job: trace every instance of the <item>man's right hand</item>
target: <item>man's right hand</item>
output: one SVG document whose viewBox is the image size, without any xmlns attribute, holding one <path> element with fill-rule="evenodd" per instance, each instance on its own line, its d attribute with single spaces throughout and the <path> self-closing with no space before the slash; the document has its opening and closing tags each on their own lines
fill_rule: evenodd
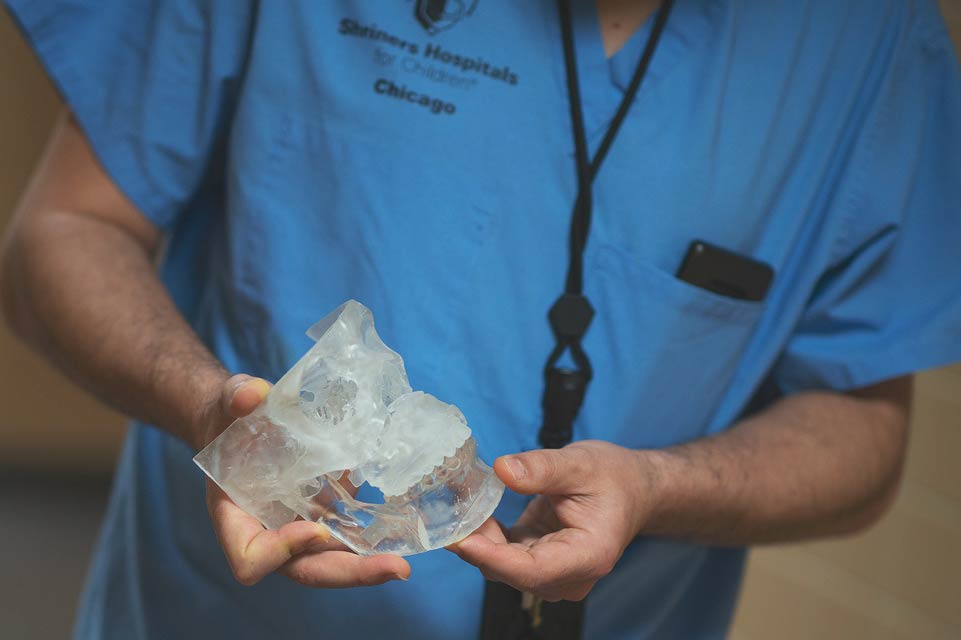
<svg viewBox="0 0 961 640">
<path fill-rule="evenodd" d="M 245 585 L 253 585 L 268 574 L 276 571 L 303 585 L 320 588 L 340 588 L 377 585 L 395 579 L 408 579 L 411 570 L 409 564 L 401 557 L 387 554 L 365 557 L 358 555 L 336 540 L 332 540 L 328 529 L 321 524 L 300 520 L 289 523 L 277 530 L 266 530 L 258 520 L 241 509 L 208 477 L 206 492 L 208 510 L 217 536 L 236 580 Z M 225 382 L 218 402 L 212 403 L 203 440 L 203 445 L 214 438 L 235 419 L 249 414 L 263 401 L 271 386 L 265 380 L 244 375 L 236 375 Z"/>
</svg>

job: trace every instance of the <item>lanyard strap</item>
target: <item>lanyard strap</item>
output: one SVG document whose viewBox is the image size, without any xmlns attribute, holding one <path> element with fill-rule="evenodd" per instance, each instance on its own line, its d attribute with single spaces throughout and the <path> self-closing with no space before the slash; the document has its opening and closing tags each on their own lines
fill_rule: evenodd
<svg viewBox="0 0 961 640">
<path fill-rule="evenodd" d="M 589 160 L 577 71 L 574 41 L 569 0 L 557 0 L 562 33 L 568 95 L 575 152 L 578 190 L 573 209 L 569 238 L 569 263 L 564 292 L 555 302 L 548 315 L 556 343 L 544 366 L 545 390 L 543 399 L 544 419 L 539 437 L 544 448 L 560 448 L 570 442 L 574 422 L 593 372 L 590 361 L 580 344 L 593 318 L 594 310 L 583 293 L 583 256 L 589 232 L 593 205 L 592 184 L 634 100 L 652 59 L 673 5 L 673 0 L 664 0 L 659 8 L 649 37 L 631 80 L 593 159 Z M 569 350 L 577 368 L 573 370 L 555 366 L 565 350 Z"/>
</svg>

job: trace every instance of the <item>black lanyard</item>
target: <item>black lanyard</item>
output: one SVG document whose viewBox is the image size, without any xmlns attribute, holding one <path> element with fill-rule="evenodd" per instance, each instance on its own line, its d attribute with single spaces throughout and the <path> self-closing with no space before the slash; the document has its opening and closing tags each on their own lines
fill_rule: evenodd
<svg viewBox="0 0 961 640">
<path fill-rule="evenodd" d="M 589 161 L 577 72 L 574 39 L 568 0 L 557 0 L 562 32 L 568 94 L 574 143 L 578 191 L 573 208 L 569 239 L 569 263 L 564 292 L 551 307 L 548 317 L 557 343 L 548 358 L 544 369 L 545 387 L 542 403 L 544 413 L 539 438 L 543 448 L 559 448 L 571 442 L 574 421 L 580 409 L 587 386 L 593 375 L 591 364 L 580 343 L 594 315 L 594 310 L 583 293 L 583 256 L 589 232 L 593 204 L 592 185 L 647 72 L 673 5 L 673 0 L 664 0 L 656 15 L 652 29 L 634 74 L 593 159 Z M 576 369 L 560 368 L 556 365 L 566 349 L 570 351 Z"/>
</svg>

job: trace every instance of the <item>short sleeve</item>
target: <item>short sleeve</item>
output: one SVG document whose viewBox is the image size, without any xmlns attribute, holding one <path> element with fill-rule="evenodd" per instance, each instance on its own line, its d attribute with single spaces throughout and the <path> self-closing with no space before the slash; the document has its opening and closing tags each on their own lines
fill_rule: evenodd
<svg viewBox="0 0 961 640">
<path fill-rule="evenodd" d="M 103 167 L 122 191 L 150 219 L 160 227 L 170 227 L 200 185 L 213 152 L 227 128 L 249 38 L 251 7 L 243 0 L 6 0 L 7 7 L 81 126 Z"/>
<path fill-rule="evenodd" d="M 961 80 L 957 58 L 938 11 L 927 2 L 928 12 L 919 20 L 893 58 L 865 130 L 868 137 L 858 152 L 857 194 L 848 213 L 843 241 L 846 245 L 836 262 L 823 274 L 793 334 L 772 373 L 773 381 L 784 392 L 824 388 L 844 390 L 865 386 L 892 377 L 961 360 Z"/>
</svg>

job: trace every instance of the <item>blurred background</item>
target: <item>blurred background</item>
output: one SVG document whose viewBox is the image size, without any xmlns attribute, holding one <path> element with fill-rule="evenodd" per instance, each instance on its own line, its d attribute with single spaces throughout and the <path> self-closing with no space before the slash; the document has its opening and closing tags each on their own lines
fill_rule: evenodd
<svg viewBox="0 0 961 640">
<path fill-rule="evenodd" d="M 732 638 L 744 640 L 820 638 L 871 639 L 961 639 L 961 365 L 918 375 L 911 446 L 902 494 L 881 524 L 865 534 L 851 539 L 756 549 L 752 555 Z M 77 598 L 105 505 L 112 467 L 124 432 L 124 420 L 80 391 L 0 328 L 0 638 L 14 640 L 67 638 Z M 5 227 L 60 107 L 59 98 L 4 11 L 0 10 L 0 229 Z M 961 47 L 961 0 L 941 0 L 956 46 Z"/>
</svg>

